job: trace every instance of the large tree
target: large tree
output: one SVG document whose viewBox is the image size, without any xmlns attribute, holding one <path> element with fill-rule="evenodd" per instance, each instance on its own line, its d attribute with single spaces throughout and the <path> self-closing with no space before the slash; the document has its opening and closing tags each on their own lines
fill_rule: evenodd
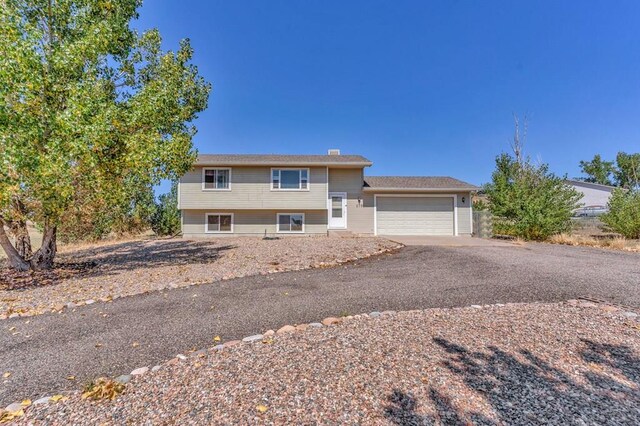
<svg viewBox="0 0 640 426">
<path fill-rule="evenodd" d="M 600 155 L 596 154 L 591 161 L 580 161 L 580 166 L 582 173 L 588 177 L 582 179 L 585 181 L 604 185 L 613 185 L 612 177 L 613 177 L 616 170 L 614 162 L 608 161 L 603 161 Z"/>
<path fill-rule="evenodd" d="M 627 189 L 636 189 L 640 188 L 640 153 L 632 153 L 618 152 L 615 162 L 611 161 L 604 161 L 599 154 L 596 154 L 591 161 L 580 161 L 580 166 L 582 173 L 587 177 L 581 178 L 583 181 L 609 185 L 613 185 Z"/>
<path fill-rule="evenodd" d="M 616 185 L 626 189 L 640 189 L 640 153 L 629 154 L 624 152 L 619 152 L 616 157 L 617 170 L 615 171 Z"/>
<path fill-rule="evenodd" d="M 162 51 L 159 31 L 151 30 L 140 34 L 130 28 L 130 22 L 137 18 L 141 0 L 0 0 L 0 171 L 0 244 L 8 256 L 10 265 L 19 270 L 51 268 L 55 257 L 57 231 L 63 217 L 72 209 L 79 190 L 90 192 L 90 196 L 109 205 L 122 204 L 131 195 L 129 182 L 144 186 L 158 183 L 162 179 L 174 179 L 191 167 L 195 155 L 192 144 L 195 128 L 191 123 L 206 106 L 210 89 L 191 62 L 193 51 L 188 40 L 183 40 L 176 51 Z M 27 219 L 41 226 L 44 234 L 42 246 L 32 255 L 15 247 L 5 231 L 21 227 Z"/>
</svg>

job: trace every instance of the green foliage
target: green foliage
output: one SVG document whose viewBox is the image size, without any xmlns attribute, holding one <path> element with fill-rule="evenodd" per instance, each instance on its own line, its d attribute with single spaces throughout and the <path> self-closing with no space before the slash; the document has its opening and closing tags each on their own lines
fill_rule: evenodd
<svg viewBox="0 0 640 426">
<path fill-rule="evenodd" d="M 478 200 L 473 201 L 473 210 L 476 211 L 485 211 L 489 210 L 489 203 L 482 199 L 478 199 Z"/>
<path fill-rule="evenodd" d="M 538 166 L 531 163 L 529 159 L 519 161 L 507 154 L 502 154 L 496 158 L 496 169 L 492 175 L 492 182 L 484 186 L 489 199 L 490 210 L 494 216 L 494 233 L 513 236 L 531 240 L 543 240 L 554 234 L 568 231 L 571 226 L 571 218 L 573 210 L 577 208 L 580 195 L 576 190 L 564 183 L 563 178 L 558 177 L 548 171 L 548 165 L 544 164 Z"/>
<path fill-rule="evenodd" d="M 620 234 L 627 238 L 636 239 L 640 238 L 640 191 L 636 190 L 615 189 L 608 202 L 609 212 L 600 217 L 601 221 L 607 225 L 611 230 Z"/>
<path fill-rule="evenodd" d="M 598 154 L 590 161 L 580 161 L 580 167 L 583 174 L 588 176 L 583 181 L 606 185 L 613 185 L 612 178 L 616 169 L 613 162 L 607 161 L 603 161 L 600 155 Z"/>
<path fill-rule="evenodd" d="M 76 188 L 74 201 L 71 208 L 65 212 L 61 219 L 61 223 L 58 230 L 59 239 L 65 243 L 83 241 L 95 241 L 111 235 L 138 234 L 151 228 L 151 219 L 155 209 L 154 191 L 150 185 L 136 186 L 126 191 L 132 195 L 118 204 L 108 203 L 98 197 L 94 197 L 90 190 L 84 191 Z M 128 184 L 133 186 L 133 182 Z"/>
<path fill-rule="evenodd" d="M 152 230 L 158 235 L 162 236 L 171 235 L 175 235 L 181 231 L 181 217 L 179 209 L 178 211 L 177 185 L 175 182 L 171 188 L 170 193 L 159 195 L 159 202 L 156 206 L 155 211 L 152 217 L 151 224 Z"/>
<path fill-rule="evenodd" d="M 156 29 L 140 34 L 130 28 L 131 20 L 136 19 L 141 0 L 3 0 L 0 7 L 0 171 L 0 222 L 8 223 L 16 218 L 15 203 L 18 199 L 26 208 L 28 219 L 54 231 L 68 214 L 92 203 L 92 210 L 102 205 L 136 216 L 134 205 L 137 190 L 155 185 L 163 179 L 175 179 L 190 168 L 195 158 L 192 140 L 196 130 L 191 123 L 207 105 L 210 85 L 204 81 L 191 61 L 193 52 L 188 40 L 183 40 L 177 51 L 162 51 L 160 34 Z M 102 226 L 102 219 L 95 219 L 96 226 Z"/>
<path fill-rule="evenodd" d="M 617 169 L 615 172 L 616 184 L 620 187 L 630 189 L 639 189 L 640 185 L 640 153 L 630 154 L 623 152 L 619 152 L 616 157 Z"/>
<path fill-rule="evenodd" d="M 615 163 L 611 161 L 603 161 L 599 154 L 595 155 L 592 161 L 580 161 L 580 166 L 582 171 L 587 177 L 582 180 L 589 182 L 607 185 L 613 185 L 628 189 L 640 189 L 640 153 L 629 154 L 624 152 L 618 152 Z"/>
</svg>

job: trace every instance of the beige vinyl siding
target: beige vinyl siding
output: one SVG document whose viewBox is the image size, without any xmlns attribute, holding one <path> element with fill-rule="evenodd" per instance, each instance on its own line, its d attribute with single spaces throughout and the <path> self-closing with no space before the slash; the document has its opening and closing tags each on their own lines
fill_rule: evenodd
<svg viewBox="0 0 640 426">
<path fill-rule="evenodd" d="M 293 235 L 326 234 L 327 230 L 327 210 L 316 210 L 310 211 L 290 209 L 285 209 L 281 210 L 182 210 L 183 232 L 183 236 L 188 238 L 193 237 L 214 237 L 240 235 L 251 235 L 260 236 L 264 235 L 266 230 L 267 235 Z M 283 234 L 277 233 L 276 220 L 277 213 L 305 213 L 305 234 Z M 234 217 L 233 232 L 232 234 L 205 233 L 205 217 L 206 213 L 233 213 Z"/>
<path fill-rule="evenodd" d="M 471 193 L 456 193 L 457 199 L 457 209 L 458 235 L 471 235 L 472 231 L 471 197 Z M 464 198 L 464 202 L 463 203 L 462 198 Z"/>
<path fill-rule="evenodd" d="M 373 195 L 363 195 L 362 189 L 363 183 L 363 168 L 343 169 L 329 168 L 329 192 L 343 192 L 347 193 L 347 230 L 359 234 L 374 234 L 374 220 L 373 199 Z"/>
<path fill-rule="evenodd" d="M 377 226 L 379 235 L 454 235 L 454 197 L 377 197 Z"/>
<path fill-rule="evenodd" d="M 200 209 L 213 210 L 224 209 L 228 210 L 239 209 L 262 209 L 313 210 L 326 209 L 327 180 L 326 167 L 309 167 L 309 190 L 291 191 L 271 190 L 271 167 L 231 167 L 231 173 L 230 190 L 202 190 L 202 167 L 196 167 L 181 178 L 179 188 L 179 204 L 181 209 L 185 210 Z"/>
</svg>

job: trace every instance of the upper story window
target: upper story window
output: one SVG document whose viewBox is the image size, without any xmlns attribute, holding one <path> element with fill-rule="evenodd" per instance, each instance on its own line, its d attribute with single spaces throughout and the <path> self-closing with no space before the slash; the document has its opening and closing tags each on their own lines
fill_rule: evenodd
<svg viewBox="0 0 640 426">
<path fill-rule="evenodd" d="M 309 169 L 276 169 L 272 169 L 271 186 L 273 190 L 309 190 Z"/>
<path fill-rule="evenodd" d="M 202 190 L 230 190 L 231 168 L 203 168 L 203 183 Z"/>
</svg>

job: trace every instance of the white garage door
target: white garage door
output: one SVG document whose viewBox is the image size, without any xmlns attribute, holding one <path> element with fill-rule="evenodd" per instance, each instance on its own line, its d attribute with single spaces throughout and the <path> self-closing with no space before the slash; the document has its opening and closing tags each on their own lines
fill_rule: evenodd
<svg viewBox="0 0 640 426">
<path fill-rule="evenodd" d="M 454 235 L 454 210 L 452 197 L 377 197 L 376 203 L 377 209 L 377 234 L 382 235 Z"/>
</svg>

